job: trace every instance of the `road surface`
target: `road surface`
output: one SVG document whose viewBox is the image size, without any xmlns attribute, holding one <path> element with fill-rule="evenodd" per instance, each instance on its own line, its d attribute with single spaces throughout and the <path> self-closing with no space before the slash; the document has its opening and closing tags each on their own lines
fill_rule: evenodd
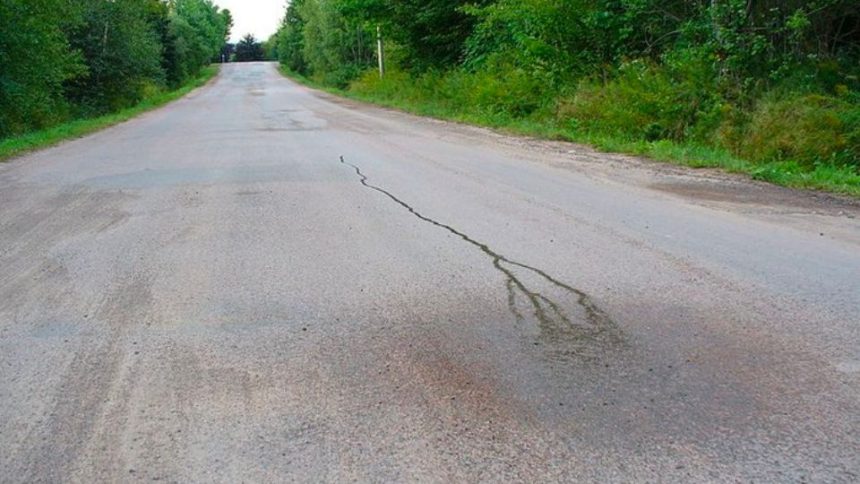
<svg viewBox="0 0 860 484">
<path fill-rule="evenodd" d="M 369 107 L 311 91 L 279 76 L 271 64 L 226 65 L 215 82 L 176 103 L 105 131 L 0 165 L 0 481 L 200 481 L 204 482 L 349 481 L 858 481 L 860 473 L 860 212 L 857 203 L 828 196 L 789 191 L 709 171 L 692 171 L 588 150 L 576 145 L 528 140 Z"/>
</svg>

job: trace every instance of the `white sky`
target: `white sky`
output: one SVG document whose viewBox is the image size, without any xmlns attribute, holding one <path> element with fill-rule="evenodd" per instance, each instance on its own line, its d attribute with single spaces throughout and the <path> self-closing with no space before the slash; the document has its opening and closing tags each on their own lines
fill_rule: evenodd
<svg viewBox="0 0 860 484">
<path fill-rule="evenodd" d="M 213 0 L 215 4 L 223 9 L 229 9 L 233 15 L 234 24 L 231 35 L 231 41 L 235 42 L 248 33 L 253 33 L 258 40 L 263 41 L 276 32 L 285 11 L 287 0 Z"/>
</svg>

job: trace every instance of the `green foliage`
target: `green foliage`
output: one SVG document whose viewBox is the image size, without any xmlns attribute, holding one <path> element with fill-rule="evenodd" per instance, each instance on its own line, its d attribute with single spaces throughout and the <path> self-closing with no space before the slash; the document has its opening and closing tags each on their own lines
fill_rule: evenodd
<svg viewBox="0 0 860 484">
<path fill-rule="evenodd" d="M 139 101 L 147 84 L 163 82 L 163 73 L 161 66 L 161 47 L 158 36 L 148 17 L 148 2 L 136 0 L 117 0 L 113 2 L 85 2 L 83 10 L 83 22 L 69 32 L 70 43 L 73 49 L 80 52 L 88 69 L 86 75 L 78 77 L 67 84 L 67 97 L 85 113 L 102 113 L 127 107 Z"/>
<path fill-rule="evenodd" d="M 253 35 L 248 34 L 237 43 L 235 49 L 235 60 L 238 62 L 247 62 L 260 61 L 264 60 L 266 54 L 263 46 Z"/>
<path fill-rule="evenodd" d="M 294 0 L 288 5 L 282 25 L 277 35 L 277 50 L 280 62 L 292 71 L 313 77 L 333 85 L 343 86 L 375 64 L 376 27 L 380 26 L 389 45 L 402 53 L 399 57 L 403 67 L 417 73 L 456 65 L 463 59 L 465 41 L 472 32 L 475 19 L 466 13 L 467 8 L 487 1 L 441 0 Z"/>
<path fill-rule="evenodd" d="M 812 168 L 823 164 L 860 166 L 860 106 L 855 99 L 845 99 L 815 94 L 781 96 L 763 100 L 752 113 L 747 130 L 747 135 L 739 145 L 734 147 L 741 156 L 754 161 L 792 161 L 798 164 L 799 170 Z"/>
<path fill-rule="evenodd" d="M 80 19 L 78 11 L 63 0 L 3 0 L 0 4 L 0 25 L 3 33 L 0 37 L 0 137 L 49 125 L 64 117 L 68 105 L 64 97 L 63 84 L 70 79 L 80 76 L 86 72 L 81 56 L 70 47 L 65 31 L 78 23 Z"/>
<path fill-rule="evenodd" d="M 680 52 L 660 65 L 638 60 L 623 64 L 611 80 L 605 83 L 598 81 L 583 81 L 573 98 L 560 104 L 559 115 L 562 121 L 569 121 L 584 129 L 625 135 L 650 141 L 659 139 L 682 140 L 690 138 L 701 138 L 700 125 L 709 123 L 714 111 L 720 107 L 720 100 L 716 93 L 711 64 L 701 52 Z"/>
<path fill-rule="evenodd" d="M 463 59 L 464 44 L 473 31 L 475 19 L 466 12 L 467 7 L 474 7 L 489 3 L 483 0 L 408 0 L 368 2 L 364 3 L 380 3 L 371 19 L 384 25 L 387 36 L 402 46 L 406 53 L 404 66 L 419 71 L 435 68 L 449 68 Z"/>
<path fill-rule="evenodd" d="M 595 15 L 589 1 L 579 0 L 560 2 L 549 0 L 501 0 L 482 7 L 472 7 L 465 10 L 476 19 L 476 27 L 465 43 L 465 66 L 473 70 L 488 67 L 492 70 L 498 70 L 498 64 L 506 64 L 518 69 L 527 69 L 534 76 L 555 86 L 592 71 L 600 62 L 602 48 L 596 48 L 602 40 L 590 24 Z"/>
<path fill-rule="evenodd" d="M 229 34 L 232 23 L 232 17 L 228 10 L 221 11 L 209 0 L 172 0 L 172 8 L 169 15 L 170 25 L 170 34 L 173 38 L 174 49 L 172 63 L 174 67 L 173 78 L 180 82 L 190 76 L 194 76 L 202 67 L 219 58 L 223 47 Z"/>
<path fill-rule="evenodd" d="M 217 58 L 232 25 L 230 11 L 221 11 L 209 0 L 1 0 L 0 5 L 0 89 L 0 138 L 46 127 L 74 117 L 97 115 L 131 106 L 164 87 L 178 87 L 197 75 L 213 58 Z"/>
<path fill-rule="evenodd" d="M 402 70 L 392 69 L 382 78 L 374 71 L 369 71 L 350 84 L 350 90 L 358 94 L 386 100 L 390 102 L 404 101 L 411 105 L 432 105 L 447 112 L 456 111 L 463 108 L 480 115 L 492 117 L 498 116 L 507 118 L 528 115 L 537 111 L 541 106 L 540 85 L 524 72 L 508 71 L 504 80 L 489 71 L 476 74 L 460 71 L 429 71 L 416 76 Z"/>
<path fill-rule="evenodd" d="M 542 106 L 542 84 L 523 69 L 504 65 L 496 65 L 494 69 L 483 70 L 473 73 L 458 71 L 442 77 L 445 88 L 448 92 L 459 94 L 460 102 L 467 106 L 474 106 L 483 113 L 519 117 L 524 117 L 533 113 Z"/>
<path fill-rule="evenodd" d="M 286 12 L 279 30 L 275 35 L 276 48 L 279 62 L 293 72 L 299 73 L 304 75 L 308 73 L 308 66 L 304 56 L 304 27 L 306 22 L 299 13 L 305 0 L 292 0 L 287 7 Z"/>
<path fill-rule="evenodd" d="M 860 41 L 860 7 L 856 2 L 845 0 L 721 0 L 712 3 L 707 12 L 712 25 L 708 42 L 719 56 L 722 74 L 729 87 L 747 89 L 764 85 L 791 75 L 796 68 L 826 59 L 839 61 L 854 60 L 853 70 L 856 75 L 856 63 Z"/>
<path fill-rule="evenodd" d="M 331 85 L 344 86 L 372 64 L 374 59 L 373 36 L 368 25 L 360 18 L 347 17 L 343 12 L 344 4 L 339 0 L 304 0 L 297 8 L 297 13 L 301 21 L 301 52 L 302 64 L 306 73 Z"/>
<path fill-rule="evenodd" d="M 263 42 L 262 45 L 264 60 L 269 61 L 279 61 L 278 46 L 278 39 L 277 34 L 270 36 L 270 38 Z"/>
</svg>

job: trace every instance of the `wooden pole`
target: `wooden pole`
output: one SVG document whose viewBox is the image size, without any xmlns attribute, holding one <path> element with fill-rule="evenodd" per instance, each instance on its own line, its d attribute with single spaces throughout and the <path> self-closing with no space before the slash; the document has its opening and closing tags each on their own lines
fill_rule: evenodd
<svg viewBox="0 0 860 484">
<path fill-rule="evenodd" d="M 384 77 L 385 70 L 384 63 L 384 53 L 383 40 L 381 32 L 381 26 L 377 25 L 377 37 L 378 59 L 378 63 L 380 79 Z"/>
</svg>

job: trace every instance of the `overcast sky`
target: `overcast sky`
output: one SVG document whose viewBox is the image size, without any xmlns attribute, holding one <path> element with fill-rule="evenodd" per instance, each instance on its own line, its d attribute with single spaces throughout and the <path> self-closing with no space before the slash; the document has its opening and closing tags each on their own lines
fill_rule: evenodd
<svg viewBox="0 0 860 484">
<path fill-rule="evenodd" d="M 248 33 L 252 33 L 261 41 L 265 40 L 276 31 L 283 16 L 287 0 L 214 0 L 214 3 L 223 9 L 230 9 L 234 20 L 234 24 L 231 35 L 231 40 L 235 42 Z"/>
</svg>

